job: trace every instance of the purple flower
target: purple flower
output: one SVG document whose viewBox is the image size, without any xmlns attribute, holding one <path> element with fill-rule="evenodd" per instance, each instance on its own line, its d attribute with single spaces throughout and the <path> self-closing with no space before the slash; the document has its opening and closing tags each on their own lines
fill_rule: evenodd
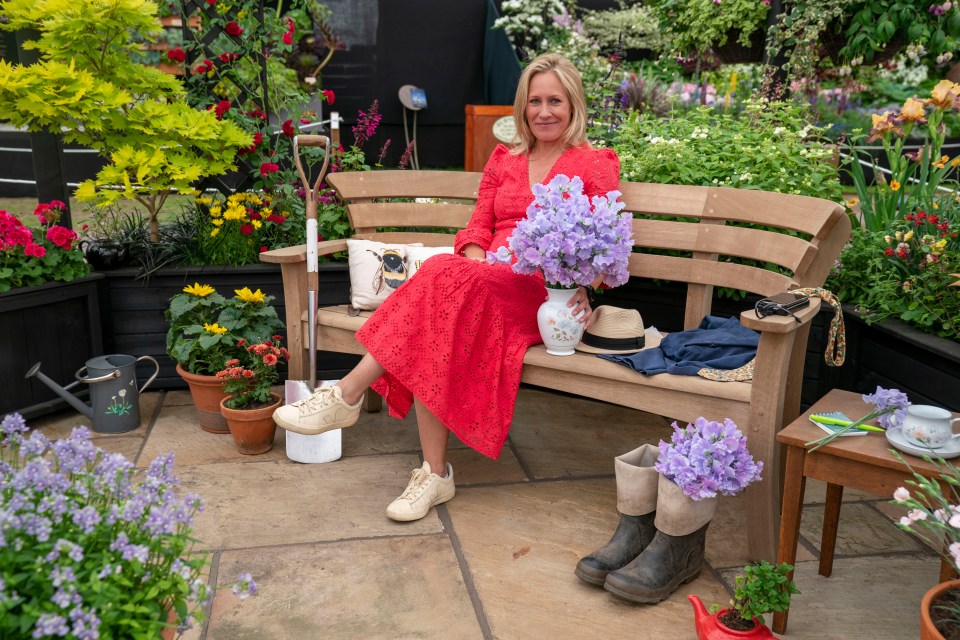
<svg viewBox="0 0 960 640">
<path fill-rule="evenodd" d="M 604 196 L 588 197 L 583 191 L 583 181 L 577 175 L 572 178 L 559 174 L 548 184 L 533 185 L 534 200 L 527 209 L 526 218 L 519 222 L 508 244 L 516 259 L 512 269 L 519 274 L 531 274 L 541 270 L 547 283 L 568 288 L 578 285 L 588 286 L 601 275 L 608 286 L 619 286 L 629 279 L 628 260 L 633 248 L 632 231 L 632 216 L 620 213 L 625 205 L 617 200 L 621 194 L 617 191 L 610 191 Z"/>
<path fill-rule="evenodd" d="M 233 593 L 238 596 L 242 601 L 256 594 L 257 592 L 257 586 L 250 573 L 241 573 L 238 577 L 232 588 Z"/>
<path fill-rule="evenodd" d="M 31 637 L 36 639 L 54 636 L 65 636 L 69 633 L 69 629 L 66 619 L 62 616 L 47 613 L 43 613 L 38 618 Z"/>
<path fill-rule="evenodd" d="M 661 453 L 655 466 L 656 470 L 678 485 L 687 496 L 694 500 L 716 497 L 717 494 L 734 495 L 751 483 L 760 479 L 763 463 L 754 460 L 746 446 L 746 439 L 732 420 L 726 418 L 722 424 L 699 417 L 693 425 L 682 428 L 673 422 L 674 432 L 669 443 L 661 440 L 659 444 Z"/>
<path fill-rule="evenodd" d="M 878 417 L 878 424 L 886 430 L 901 424 L 906 415 L 906 410 L 911 404 L 906 394 L 898 389 L 885 389 L 879 386 L 873 394 L 864 394 L 862 398 L 864 402 L 875 404 L 875 412 L 887 411 Z"/>
</svg>

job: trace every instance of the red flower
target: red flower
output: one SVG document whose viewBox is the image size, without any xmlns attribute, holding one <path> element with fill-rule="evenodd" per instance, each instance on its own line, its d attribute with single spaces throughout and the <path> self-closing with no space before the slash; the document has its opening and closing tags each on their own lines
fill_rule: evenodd
<svg viewBox="0 0 960 640">
<path fill-rule="evenodd" d="M 300 119 L 300 123 L 306 125 L 306 124 L 310 124 L 312 122 L 311 119 L 303 115 Z"/>
<path fill-rule="evenodd" d="M 887 256 L 892 256 L 894 253 L 893 249 L 891 247 L 887 247 L 884 251 L 884 254 Z"/>
<path fill-rule="evenodd" d="M 325 89 L 321 92 L 329 105 L 333 105 L 335 100 L 335 95 L 333 91 L 328 89 Z"/>
<path fill-rule="evenodd" d="M 267 120 L 267 116 L 261 109 L 255 109 L 247 113 L 249 116 L 257 118 L 264 120 Z"/>
<path fill-rule="evenodd" d="M 239 54 L 230 52 L 232 53 L 224 53 L 219 55 L 218 58 L 221 62 L 225 63 L 229 63 L 240 58 Z"/>
<path fill-rule="evenodd" d="M 247 341 L 245 340 L 247 339 L 239 339 L 236 346 L 241 347 L 245 345 Z"/>
<path fill-rule="evenodd" d="M 279 170 L 279 165 L 274 163 L 265 162 L 260 165 L 260 172 L 263 177 L 265 177 L 269 174 L 275 172 Z"/>
<path fill-rule="evenodd" d="M 227 100 L 221 100 L 214 108 L 214 110 L 217 120 L 221 120 L 223 115 L 231 108 L 231 103 Z"/>
<path fill-rule="evenodd" d="M 227 34 L 234 37 L 238 37 L 242 34 L 243 30 L 240 26 L 236 21 L 231 21 L 226 24 L 224 29 Z"/>
<path fill-rule="evenodd" d="M 259 253 L 261 253 L 265 252 L 269 250 L 268 247 L 264 245 L 259 248 Z"/>
<path fill-rule="evenodd" d="M 78 236 L 75 232 L 65 227 L 58 225 L 54 225 L 47 230 L 46 235 L 47 240 L 59 247 L 65 250 L 69 250 Z"/>
<path fill-rule="evenodd" d="M 33 243 L 29 243 L 24 246 L 24 254 L 31 257 L 35 257 L 40 258 L 45 256 L 46 250 L 43 246 Z"/>
<path fill-rule="evenodd" d="M 283 43 L 287 45 L 292 45 L 293 43 L 292 35 L 288 31 L 288 33 L 283 34 L 282 39 Z"/>
<path fill-rule="evenodd" d="M 283 340 L 283 336 L 279 334 L 278 334 L 271 336 L 272 340 L 279 343 Z"/>
<path fill-rule="evenodd" d="M 254 232 L 254 228 L 252 224 L 246 223 L 241 226 L 240 229 L 241 234 L 246 235 L 250 235 Z"/>
<path fill-rule="evenodd" d="M 51 208 L 49 204 L 40 203 L 36 207 L 33 213 L 39 220 L 41 224 L 45 225 L 49 222 L 47 213 L 49 212 Z M 53 219 L 57 218 L 55 214 L 54 215 L 49 217 L 49 218 Z"/>
<path fill-rule="evenodd" d="M 295 135 L 295 130 L 293 124 L 292 119 L 287 119 L 282 125 L 282 130 L 284 134 L 291 138 Z"/>
<path fill-rule="evenodd" d="M 216 0 L 207 0 L 207 4 L 210 6 L 214 6 L 216 4 Z"/>
<path fill-rule="evenodd" d="M 175 48 L 167 51 L 167 56 L 171 61 L 183 63 L 186 59 L 186 55 L 185 51 L 181 48 Z"/>
<path fill-rule="evenodd" d="M 252 211 L 248 211 L 248 215 L 249 219 L 254 220 L 262 220 L 262 215 L 259 213 Z"/>
<path fill-rule="evenodd" d="M 206 59 L 198 65 L 196 69 L 195 74 L 199 75 L 211 72 L 214 68 L 214 64 L 210 59 Z"/>
<path fill-rule="evenodd" d="M 272 222 L 276 224 L 281 224 L 285 222 L 286 217 L 281 215 L 275 214 L 271 214 L 267 219 L 267 221 Z"/>
<path fill-rule="evenodd" d="M 65 203 L 61 201 L 57 200 L 51 200 L 49 204 L 51 208 L 60 210 L 61 211 L 65 210 L 67 207 Z"/>
<path fill-rule="evenodd" d="M 246 154 L 253 153 L 258 147 L 261 143 L 263 139 L 263 134 L 259 132 L 253 133 L 253 144 L 249 147 L 239 150 L 238 153 L 242 154 Z"/>
<path fill-rule="evenodd" d="M 271 353 L 269 353 L 263 356 L 263 363 L 269 366 L 274 366 L 277 364 L 278 360 L 277 356 Z"/>
</svg>

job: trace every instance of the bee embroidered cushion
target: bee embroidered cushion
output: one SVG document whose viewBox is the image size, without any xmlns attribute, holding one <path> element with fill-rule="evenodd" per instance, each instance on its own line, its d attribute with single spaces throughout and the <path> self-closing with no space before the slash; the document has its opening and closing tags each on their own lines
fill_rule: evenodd
<svg viewBox="0 0 960 640">
<path fill-rule="evenodd" d="M 427 259 L 435 255 L 442 254 L 453 254 L 453 246 L 443 247 L 429 247 L 410 245 L 406 245 L 406 262 L 408 279 L 414 275 L 419 269 L 421 264 Z"/>
<path fill-rule="evenodd" d="M 350 304 L 358 310 L 374 310 L 395 290 L 408 279 L 406 260 L 406 252 L 408 245 L 382 243 L 373 241 L 348 239 L 348 258 L 351 286 Z"/>
</svg>

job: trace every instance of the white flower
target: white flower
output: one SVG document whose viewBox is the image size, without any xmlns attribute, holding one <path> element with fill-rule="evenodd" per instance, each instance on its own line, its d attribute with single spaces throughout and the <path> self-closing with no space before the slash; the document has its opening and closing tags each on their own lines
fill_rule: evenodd
<svg viewBox="0 0 960 640">
<path fill-rule="evenodd" d="M 913 522 L 923 521 L 927 519 L 927 513 L 918 509 L 914 509 L 907 513 L 907 517 Z"/>
<path fill-rule="evenodd" d="M 895 490 L 893 496 L 894 500 L 899 502 L 903 502 L 907 501 L 910 497 L 910 492 L 904 487 L 900 487 Z"/>
</svg>

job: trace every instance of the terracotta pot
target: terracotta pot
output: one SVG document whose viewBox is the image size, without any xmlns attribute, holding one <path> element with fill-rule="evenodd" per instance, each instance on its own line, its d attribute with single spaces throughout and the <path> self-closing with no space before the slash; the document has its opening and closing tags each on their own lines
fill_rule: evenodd
<svg viewBox="0 0 960 640">
<path fill-rule="evenodd" d="M 164 627 L 161 631 L 161 640 L 175 640 L 177 634 L 176 629 L 177 618 L 175 609 L 169 608 L 167 614 L 167 623 L 172 626 Z"/>
<path fill-rule="evenodd" d="M 240 453 L 248 455 L 254 455 L 268 452 L 272 447 L 276 429 L 276 425 L 273 419 L 273 413 L 280 405 L 283 399 L 277 394 L 271 392 L 271 396 L 276 401 L 269 406 L 253 409 L 232 409 L 226 406 L 226 402 L 231 396 L 225 397 L 220 403 L 220 410 L 228 425 L 231 434 Z"/>
<path fill-rule="evenodd" d="M 230 432 L 227 423 L 220 410 L 220 401 L 228 395 L 224 392 L 221 380 L 213 376 L 193 374 L 188 372 L 177 363 L 176 371 L 188 384 L 192 400 L 198 415 L 199 424 L 203 430 L 213 433 L 225 434 Z"/>
<path fill-rule="evenodd" d="M 700 599 L 695 595 L 689 595 L 688 600 L 692 603 L 695 613 L 695 621 L 698 640 L 733 640 L 737 639 L 770 640 L 775 640 L 775 637 L 767 626 L 758 618 L 754 618 L 754 628 L 746 631 L 734 630 L 726 627 L 719 619 L 728 609 L 723 609 L 713 614 L 709 614 Z"/>
<path fill-rule="evenodd" d="M 960 588 L 960 579 L 940 583 L 928 590 L 921 601 L 920 610 L 920 632 L 919 636 L 920 640 L 944 640 L 944 636 L 937 630 L 930 615 L 931 605 L 940 595 L 949 590 L 956 588 Z"/>
</svg>

